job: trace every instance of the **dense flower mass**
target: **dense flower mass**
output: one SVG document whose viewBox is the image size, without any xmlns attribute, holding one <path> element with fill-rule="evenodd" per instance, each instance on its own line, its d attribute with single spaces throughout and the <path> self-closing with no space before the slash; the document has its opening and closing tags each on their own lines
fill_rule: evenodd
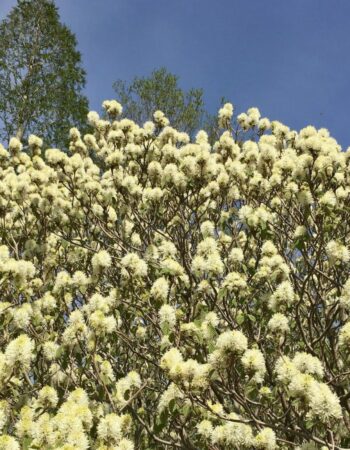
<svg viewBox="0 0 350 450">
<path fill-rule="evenodd" d="M 350 150 L 343 151 L 327 130 L 308 126 L 297 133 L 281 123 L 263 118 L 256 107 L 234 117 L 234 107 L 227 102 L 219 111 L 220 138 L 211 146 L 207 134 L 200 130 L 194 139 L 172 127 L 162 111 L 154 111 L 153 120 L 142 125 L 121 117 L 122 107 L 116 100 L 104 101 L 104 118 L 94 111 L 87 116 L 94 132 L 84 135 L 72 127 L 68 152 L 44 147 L 41 138 L 31 135 L 27 143 L 12 137 L 7 148 L 0 146 L 0 276 L 1 290 L 0 314 L 1 340 L 0 365 L 0 449 L 114 450 L 183 449 L 221 450 L 226 449 L 345 449 L 350 447 Z"/>
</svg>

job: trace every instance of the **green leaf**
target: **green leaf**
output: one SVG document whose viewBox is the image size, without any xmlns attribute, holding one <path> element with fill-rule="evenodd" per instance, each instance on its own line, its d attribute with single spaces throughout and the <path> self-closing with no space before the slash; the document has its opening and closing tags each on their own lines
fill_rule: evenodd
<svg viewBox="0 0 350 450">
<path fill-rule="evenodd" d="M 236 321 L 238 325 L 242 325 L 245 319 L 245 317 L 243 313 L 239 313 L 236 317 Z"/>
<path fill-rule="evenodd" d="M 184 405 L 181 409 L 182 416 L 186 418 L 191 414 L 192 410 L 192 409 L 191 405 L 185 404 L 187 405 Z"/>
<path fill-rule="evenodd" d="M 251 322 L 255 323 L 256 321 L 255 315 L 254 317 L 252 314 L 248 314 L 246 315 Z"/>
<path fill-rule="evenodd" d="M 309 419 L 308 418 L 305 422 L 305 428 L 308 429 L 314 428 L 313 427 L 315 424 L 313 420 Z"/>
</svg>

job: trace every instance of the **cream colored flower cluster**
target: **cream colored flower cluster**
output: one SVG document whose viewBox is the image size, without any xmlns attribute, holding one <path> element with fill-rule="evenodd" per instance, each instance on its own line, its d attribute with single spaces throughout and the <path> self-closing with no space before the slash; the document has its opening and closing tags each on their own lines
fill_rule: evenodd
<svg viewBox="0 0 350 450">
<path fill-rule="evenodd" d="M 0 449 L 122 450 L 143 449 L 306 449 L 327 448 L 337 450 L 350 448 L 350 150 L 343 151 L 327 130 L 309 126 L 298 132 L 277 121 L 269 121 L 255 107 L 234 117 L 234 106 L 228 102 L 218 111 L 218 140 L 212 145 L 207 133 L 201 129 L 194 138 L 173 128 L 163 111 L 154 111 L 153 120 L 141 125 L 121 116 L 122 106 L 115 100 L 106 100 L 102 117 L 95 111 L 87 115 L 92 132 L 84 135 L 76 128 L 70 129 L 68 150 L 45 148 L 42 139 L 32 135 L 26 143 L 12 137 L 7 147 L 0 146 L 0 340 Z"/>
</svg>

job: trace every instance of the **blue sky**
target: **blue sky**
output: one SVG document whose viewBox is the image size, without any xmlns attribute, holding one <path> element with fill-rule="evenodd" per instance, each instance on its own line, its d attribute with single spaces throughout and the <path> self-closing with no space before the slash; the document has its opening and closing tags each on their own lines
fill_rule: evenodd
<svg viewBox="0 0 350 450">
<path fill-rule="evenodd" d="M 165 66 L 180 77 L 182 88 L 200 87 L 204 89 L 207 108 L 214 113 L 222 96 L 233 102 L 239 112 L 256 105 L 264 116 L 284 122 L 296 130 L 308 124 L 328 128 L 334 137 L 345 147 L 350 146 L 350 0 L 97 0 L 57 0 L 61 18 L 76 34 L 87 75 L 86 93 L 90 100 L 90 109 L 98 109 L 103 99 L 113 97 L 112 82 L 118 78 L 130 80 L 136 75 L 147 75 L 155 68 Z M 0 18 L 9 12 L 16 0 L 0 0 Z"/>
</svg>

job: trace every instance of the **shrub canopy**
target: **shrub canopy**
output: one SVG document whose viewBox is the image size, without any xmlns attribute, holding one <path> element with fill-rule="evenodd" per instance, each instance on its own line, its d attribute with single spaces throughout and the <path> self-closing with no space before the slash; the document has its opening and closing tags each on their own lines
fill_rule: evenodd
<svg viewBox="0 0 350 450">
<path fill-rule="evenodd" d="M 350 447 L 350 334 L 349 221 L 350 190 L 349 151 L 344 153 L 326 129 L 305 128 L 298 133 L 276 121 L 270 123 L 255 107 L 233 119 L 233 106 L 226 103 L 219 112 L 220 139 L 211 147 L 203 130 L 190 142 L 188 135 L 172 128 L 161 111 L 154 112 L 154 119 L 141 126 L 127 119 L 117 120 L 123 109 L 116 101 L 106 101 L 103 105 L 110 120 L 102 120 L 94 111 L 87 116 L 95 133 L 82 136 L 76 128 L 71 128 L 69 155 L 57 149 L 44 149 L 40 137 L 30 136 L 26 153 L 18 139 L 12 138 L 7 149 L 0 147 L 0 267 L 2 295 L 0 306 L 1 343 L 0 362 L 0 449 L 211 449 L 342 449 Z"/>
</svg>

